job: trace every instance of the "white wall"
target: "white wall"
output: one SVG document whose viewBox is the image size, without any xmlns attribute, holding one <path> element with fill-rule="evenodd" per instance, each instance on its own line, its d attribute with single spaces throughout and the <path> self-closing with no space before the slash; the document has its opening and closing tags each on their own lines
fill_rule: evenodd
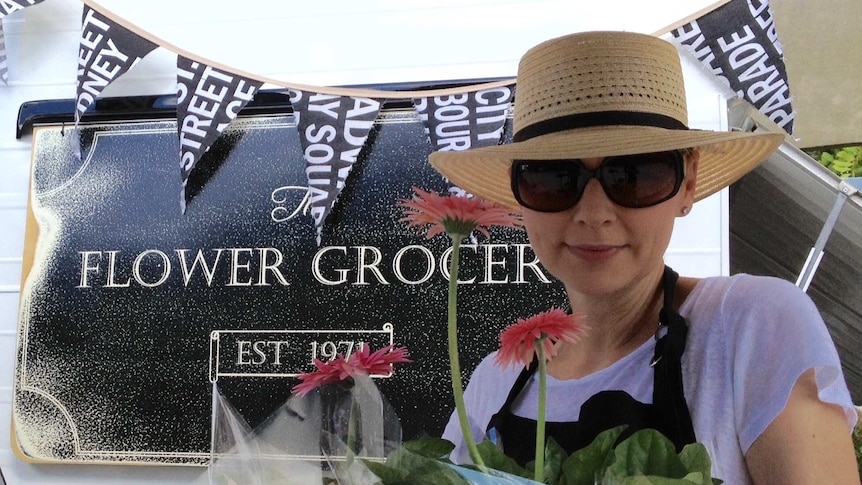
<svg viewBox="0 0 862 485">
<path fill-rule="evenodd" d="M 610 0 L 591 2 L 510 0 L 382 1 L 316 0 L 312 2 L 255 1 L 239 2 L 192 0 L 103 0 L 100 4 L 175 46 L 236 69 L 294 82 L 321 85 L 339 85 L 514 76 L 519 56 L 530 46 L 548 38 L 579 30 L 608 29 L 653 32 L 712 2 L 687 0 L 672 1 Z M 48 0 L 4 19 L 9 70 L 9 86 L 0 88 L 0 270 L 0 440 L 0 464 L 9 484 L 112 483 L 207 483 L 205 469 L 190 467 L 162 467 L 43 465 L 26 464 L 14 456 L 9 445 L 12 386 L 22 254 L 32 137 L 14 138 L 18 107 L 25 101 L 74 98 L 77 49 L 82 5 L 79 0 Z M 690 216 L 680 220 L 668 253 L 668 262 L 683 274 L 701 276 L 728 272 L 726 192 L 700 202 Z M 105 91 L 105 97 L 174 92 L 175 56 L 170 50 L 158 49 Z M 722 127 L 722 103 L 717 89 L 695 64 L 684 62 L 689 91 L 690 125 L 701 129 Z"/>
</svg>

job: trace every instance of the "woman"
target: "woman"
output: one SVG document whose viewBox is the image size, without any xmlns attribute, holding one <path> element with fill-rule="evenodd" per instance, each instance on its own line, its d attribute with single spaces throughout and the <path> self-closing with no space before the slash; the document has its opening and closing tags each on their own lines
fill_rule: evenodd
<svg viewBox="0 0 862 485">
<path fill-rule="evenodd" d="M 549 40 L 528 51 L 519 64 L 513 143 L 489 148 L 431 154 L 431 164 L 454 183 L 477 196 L 520 210 L 532 247 L 545 267 L 563 283 L 574 312 L 584 314 L 590 330 L 578 343 L 559 345 L 557 356 L 548 364 L 548 432 L 570 452 L 590 443 L 599 432 L 625 423 L 629 431 L 654 427 L 673 440 L 678 448 L 696 440 L 706 446 L 713 460 L 713 475 L 728 484 L 761 483 L 859 483 L 850 434 L 856 418 L 835 349 L 818 311 L 806 295 L 784 280 L 746 275 L 702 279 L 680 278 L 662 262 L 676 217 L 687 216 L 694 203 L 730 184 L 766 158 L 784 140 L 781 134 L 688 130 L 682 71 L 675 47 L 653 36 L 616 32 L 589 32 Z M 505 452 L 523 464 L 532 459 L 537 388 L 532 369 L 500 369 L 490 355 L 477 367 L 465 394 L 475 440 L 498 438 Z M 443 436 L 458 444 L 452 459 L 467 461 L 457 420 L 453 418 Z"/>
</svg>

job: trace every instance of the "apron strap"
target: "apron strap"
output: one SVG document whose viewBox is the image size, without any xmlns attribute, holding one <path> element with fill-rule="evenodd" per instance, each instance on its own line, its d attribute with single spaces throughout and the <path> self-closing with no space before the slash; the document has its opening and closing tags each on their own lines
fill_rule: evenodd
<svg viewBox="0 0 862 485">
<path fill-rule="evenodd" d="M 664 305 L 660 312 L 660 325 L 667 328 L 667 334 L 658 340 L 652 364 L 654 368 L 654 382 L 653 403 L 656 407 L 657 415 L 662 422 L 662 430 L 677 446 L 679 452 L 684 445 L 696 441 L 690 414 L 683 390 L 681 358 L 685 349 L 688 328 L 686 322 L 673 308 L 674 295 L 678 274 L 666 265 L 663 277 L 664 297 Z"/>
<path fill-rule="evenodd" d="M 674 295 L 678 274 L 666 265 L 663 277 L 664 303 L 659 315 L 661 327 L 667 327 L 667 334 L 657 340 L 654 356 L 650 366 L 654 368 L 653 406 L 656 412 L 657 428 L 676 445 L 678 453 L 686 445 L 696 441 L 690 414 L 683 391 L 681 358 L 685 349 L 688 328 L 686 322 L 673 308 Z M 512 405 L 538 367 L 538 361 L 535 357 L 531 364 L 522 370 L 509 392 L 505 403 L 498 412 L 492 416 L 486 428 L 490 440 L 496 444 L 501 423 L 510 410 Z"/>
<path fill-rule="evenodd" d="M 514 401 L 526 385 L 530 378 L 536 371 L 538 367 L 538 359 L 535 355 L 533 360 L 529 366 L 525 366 L 522 370 L 511 388 L 504 404 L 499 411 L 492 416 L 486 428 L 490 440 L 496 444 L 498 441 L 496 434 L 504 415 L 510 410 Z"/>
</svg>

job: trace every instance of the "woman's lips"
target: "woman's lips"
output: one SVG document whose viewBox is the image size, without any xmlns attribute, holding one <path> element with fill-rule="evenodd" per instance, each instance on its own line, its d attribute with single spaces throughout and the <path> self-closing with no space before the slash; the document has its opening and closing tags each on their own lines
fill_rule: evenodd
<svg viewBox="0 0 862 485">
<path fill-rule="evenodd" d="M 586 261 L 603 261 L 611 258 L 622 250 L 622 246 L 610 245 L 572 245 L 568 247 L 574 255 L 579 258 Z"/>
</svg>

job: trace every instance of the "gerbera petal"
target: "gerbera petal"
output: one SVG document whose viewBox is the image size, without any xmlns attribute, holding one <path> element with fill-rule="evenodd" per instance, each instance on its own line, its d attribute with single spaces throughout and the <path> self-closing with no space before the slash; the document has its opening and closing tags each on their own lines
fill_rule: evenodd
<svg viewBox="0 0 862 485">
<path fill-rule="evenodd" d="M 303 382 L 291 388 L 293 393 L 304 396 L 321 385 L 343 381 L 345 378 L 342 374 L 340 362 L 336 359 L 326 362 L 315 359 L 314 365 L 319 370 L 301 374 L 297 378 Z"/>
<path fill-rule="evenodd" d="M 399 201 L 399 205 L 404 208 L 404 217 L 400 220 L 412 227 L 418 227 L 429 226 L 426 237 L 430 238 L 442 232 L 452 235 L 458 234 L 464 236 L 476 229 L 486 237 L 490 234 L 488 230 L 491 226 L 512 227 L 520 227 L 520 219 L 508 209 L 477 198 L 452 195 L 444 196 L 413 186 L 415 195 L 411 200 L 403 199 Z"/>
<path fill-rule="evenodd" d="M 391 366 L 396 363 L 405 363 L 410 362 L 406 348 L 402 347 L 396 347 L 391 344 L 372 353 L 370 353 L 368 344 L 363 344 L 361 352 L 355 352 L 350 358 L 353 366 L 360 372 L 367 374 L 388 374 L 391 370 Z"/>
<path fill-rule="evenodd" d="M 536 351 L 535 344 L 540 342 L 547 361 L 556 356 L 555 342 L 576 342 L 587 328 L 582 324 L 583 317 L 579 315 L 570 315 L 561 309 L 554 308 L 546 312 L 541 313 L 527 319 L 520 319 L 514 324 L 503 330 L 500 335 L 500 348 L 495 359 L 495 363 L 500 366 L 505 367 L 519 363 L 527 366 L 532 360 Z"/>
</svg>

